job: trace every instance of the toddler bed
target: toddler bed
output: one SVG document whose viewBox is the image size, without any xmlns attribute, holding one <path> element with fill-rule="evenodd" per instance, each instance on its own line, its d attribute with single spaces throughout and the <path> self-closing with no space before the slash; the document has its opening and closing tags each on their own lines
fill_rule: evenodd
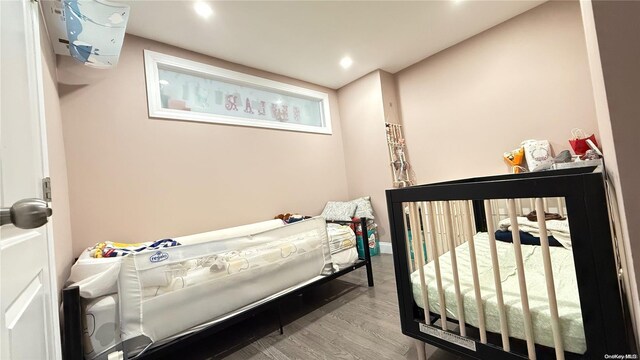
<svg viewBox="0 0 640 360">
<path fill-rule="evenodd" d="M 387 190 L 387 201 L 392 231 L 392 242 L 402 330 L 406 335 L 470 358 L 485 359 L 587 358 L 598 359 L 608 354 L 634 354 L 636 349 L 624 292 L 618 276 L 622 270 L 610 228 L 605 183 L 599 168 L 587 168 L 479 178 Z M 526 220 L 527 214 L 536 220 Z"/>
<path fill-rule="evenodd" d="M 126 359 L 142 353 L 149 347 L 156 348 L 173 340 L 221 324 L 238 315 L 256 309 L 282 296 L 310 285 L 343 274 L 334 268 L 331 258 L 325 222 L 320 217 L 287 225 L 275 220 L 234 228 L 182 237 L 173 238 L 180 246 L 136 252 L 123 257 L 94 259 L 84 252 L 72 269 L 69 283 L 77 288 L 84 321 L 84 357 L 88 359 L 103 359 L 116 350 L 123 350 Z M 83 358 L 76 351 L 65 358 Z M 65 324 L 66 332 L 78 332 Z M 67 305 L 73 306 L 74 298 Z"/>
</svg>

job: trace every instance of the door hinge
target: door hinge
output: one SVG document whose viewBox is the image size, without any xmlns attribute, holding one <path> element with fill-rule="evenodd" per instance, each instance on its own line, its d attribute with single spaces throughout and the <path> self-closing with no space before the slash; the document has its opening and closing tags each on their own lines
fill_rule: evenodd
<svg viewBox="0 0 640 360">
<path fill-rule="evenodd" d="M 43 196 L 43 200 L 47 202 L 51 202 L 52 201 L 51 188 L 51 181 L 50 177 L 46 177 L 42 179 Z"/>
</svg>

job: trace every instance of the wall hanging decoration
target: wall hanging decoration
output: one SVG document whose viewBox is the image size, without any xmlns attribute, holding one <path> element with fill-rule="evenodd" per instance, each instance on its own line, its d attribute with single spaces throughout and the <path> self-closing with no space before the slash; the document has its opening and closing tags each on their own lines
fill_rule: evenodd
<svg viewBox="0 0 640 360">
<path fill-rule="evenodd" d="M 387 138 L 387 142 L 393 176 L 393 183 L 395 188 L 410 186 L 414 184 L 411 174 L 411 169 L 406 157 L 406 147 L 405 140 L 402 133 L 402 125 L 385 122 L 385 125 Z"/>
<path fill-rule="evenodd" d="M 149 116 L 155 118 L 227 124 L 326 134 L 331 134 L 331 124 L 328 94 L 263 78 L 146 50 L 144 51 Z"/>
</svg>

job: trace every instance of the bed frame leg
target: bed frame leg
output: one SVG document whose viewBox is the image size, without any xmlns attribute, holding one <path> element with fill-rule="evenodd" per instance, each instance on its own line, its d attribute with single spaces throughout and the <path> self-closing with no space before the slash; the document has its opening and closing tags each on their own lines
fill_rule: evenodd
<svg viewBox="0 0 640 360">
<path fill-rule="evenodd" d="M 366 267 L 367 267 L 367 271 L 368 285 L 369 287 L 373 287 L 374 285 L 373 274 L 372 272 L 370 260 L 369 261 Z"/>
<path fill-rule="evenodd" d="M 369 287 L 373 287 L 374 285 L 372 266 L 371 259 L 370 251 L 368 243 L 368 239 L 367 218 L 362 217 L 364 218 L 360 218 L 362 234 L 363 245 L 363 249 L 366 263 L 367 278 Z"/>
<path fill-rule="evenodd" d="M 281 305 L 278 301 L 277 312 L 277 314 L 279 327 L 279 331 L 280 335 L 284 335 L 283 326 L 281 311 Z"/>
<path fill-rule="evenodd" d="M 83 351 L 82 344 L 83 328 L 82 330 L 81 315 L 80 296 L 79 287 L 75 286 L 62 289 L 63 307 L 63 359 L 68 360 L 82 360 L 84 356 Z"/>
<path fill-rule="evenodd" d="M 417 352 L 417 356 L 418 360 L 427 360 L 426 354 L 425 343 L 419 340 L 415 339 L 414 340 L 414 344 Z"/>
</svg>

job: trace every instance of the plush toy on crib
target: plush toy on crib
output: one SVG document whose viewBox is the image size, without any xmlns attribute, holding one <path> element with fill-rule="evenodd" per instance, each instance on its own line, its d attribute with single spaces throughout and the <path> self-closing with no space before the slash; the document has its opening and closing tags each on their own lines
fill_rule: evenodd
<svg viewBox="0 0 640 360">
<path fill-rule="evenodd" d="M 515 174 L 520 173 L 525 168 L 521 167 L 524 155 L 524 150 L 522 146 L 520 148 L 504 153 L 503 157 L 505 161 L 511 168 L 511 172 Z"/>
</svg>

